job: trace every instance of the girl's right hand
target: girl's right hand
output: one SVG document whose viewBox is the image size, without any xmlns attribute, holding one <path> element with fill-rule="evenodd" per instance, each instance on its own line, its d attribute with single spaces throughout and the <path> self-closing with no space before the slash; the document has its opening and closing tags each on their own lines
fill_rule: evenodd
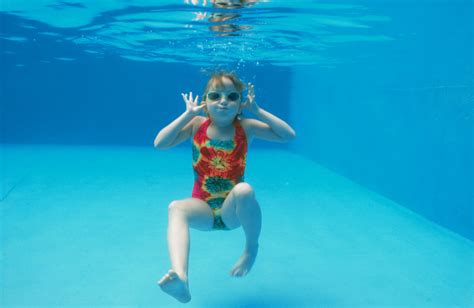
<svg viewBox="0 0 474 308">
<path fill-rule="evenodd" d="M 186 112 L 193 115 L 193 116 L 197 116 L 205 106 L 205 103 L 198 105 L 198 100 L 199 96 L 196 96 L 194 100 L 193 99 L 192 92 L 190 92 L 188 98 L 188 94 L 182 93 L 181 94 L 186 105 Z"/>
<path fill-rule="evenodd" d="M 187 5 L 188 4 L 191 2 L 191 4 L 196 5 L 200 4 L 199 3 L 199 0 L 186 0 L 184 1 Z M 203 6 L 206 6 L 207 4 L 207 0 L 203 0 L 202 3 Z"/>
</svg>

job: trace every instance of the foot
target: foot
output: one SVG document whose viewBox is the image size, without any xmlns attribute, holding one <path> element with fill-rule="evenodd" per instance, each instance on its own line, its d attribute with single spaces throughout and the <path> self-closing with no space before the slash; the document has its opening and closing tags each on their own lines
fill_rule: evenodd
<svg viewBox="0 0 474 308">
<path fill-rule="evenodd" d="M 171 269 L 164 275 L 158 283 L 161 289 L 166 293 L 177 299 L 179 301 L 183 303 L 187 303 L 191 300 L 191 296 L 189 292 L 188 283 L 187 278 L 183 278 L 179 277 L 177 273 Z"/>
<path fill-rule="evenodd" d="M 246 248 L 241 256 L 232 269 L 230 273 L 232 276 L 239 277 L 246 276 L 251 269 L 255 261 L 258 251 L 258 245 L 257 245 L 251 248 Z"/>
</svg>

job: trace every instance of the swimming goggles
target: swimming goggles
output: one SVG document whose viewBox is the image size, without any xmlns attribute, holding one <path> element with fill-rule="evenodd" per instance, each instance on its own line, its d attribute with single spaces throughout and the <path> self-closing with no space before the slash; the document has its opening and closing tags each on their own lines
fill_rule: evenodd
<svg viewBox="0 0 474 308">
<path fill-rule="evenodd" d="M 207 98 L 212 101 L 216 101 L 221 99 L 223 95 L 223 93 L 217 92 L 210 92 L 208 93 L 207 94 Z M 227 95 L 227 99 L 230 101 L 236 101 L 240 99 L 240 94 L 236 92 L 232 92 L 228 94 Z"/>
</svg>

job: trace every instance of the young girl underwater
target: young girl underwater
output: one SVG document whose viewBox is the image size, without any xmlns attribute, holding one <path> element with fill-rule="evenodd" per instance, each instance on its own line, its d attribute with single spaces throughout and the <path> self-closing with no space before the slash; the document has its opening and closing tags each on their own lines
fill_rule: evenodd
<svg viewBox="0 0 474 308">
<path fill-rule="evenodd" d="M 162 290 L 183 303 L 191 301 L 188 280 L 189 236 L 189 227 L 202 231 L 223 230 L 232 230 L 242 226 L 246 240 L 244 251 L 231 270 L 230 275 L 237 277 L 245 276 L 253 266 L 258 252 L 261 223 L 261 212 L 252 186 L 244 181 L 247 148 L 254 138 L 278 142 L 286 142 L 295 138 L 295 132 L 287 123 L 258 106 L 255 100 L 254 87 L 249 82 L 246 102 L 242 102 L 242 95 L 245 85 L 234 73 L 220 72 L 212 75 L 205 89 L 202 102 L 198 105 L 198 95 L 194 99 L 192 93 L 182 95 L 187 110 L 159 132 L 154 141 L 154 146 L 160 149 L 168 149 L 192 137 L 193 166 L 195 179 L 191 198 L 172 201 L 168 207 L 168 246 L 171 263 L 171 268 L 158 283 Z M 242 110 L 248 110 L 260 120 L 240 117 Z M 205 111 L 206 117 L 198 115 L 201 111 Z"/>
</svg>

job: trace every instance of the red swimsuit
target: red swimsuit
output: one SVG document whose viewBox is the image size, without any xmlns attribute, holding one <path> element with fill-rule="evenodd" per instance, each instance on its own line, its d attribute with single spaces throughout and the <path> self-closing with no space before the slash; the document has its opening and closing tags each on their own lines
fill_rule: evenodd
<svg viewBox="0 0 474 308">
<path fill-rule="evenodd" d="M 244 181 L 244 174 L 246 162 L 247 144 L 247 139 L 244 130 L 237 119 L 233 122 L 235 129 L 235 134 L 233 139 L 223 141 L 210 139 L 207 134 L 207 129 L 211 122 L 210 117 L 199 126 L 193 140 L 192 148 L 193 156 L 193 166 L 195 178 L 192 197 L 198 198 L 208 203 L 212 210 L 214 215 L 214 222 L 213 229 L 219 229 L 226 230 L 227 228 L 222 220 L 221 213 L 221 207 L 226 197 L 237 183 Z"/>
</svg>

